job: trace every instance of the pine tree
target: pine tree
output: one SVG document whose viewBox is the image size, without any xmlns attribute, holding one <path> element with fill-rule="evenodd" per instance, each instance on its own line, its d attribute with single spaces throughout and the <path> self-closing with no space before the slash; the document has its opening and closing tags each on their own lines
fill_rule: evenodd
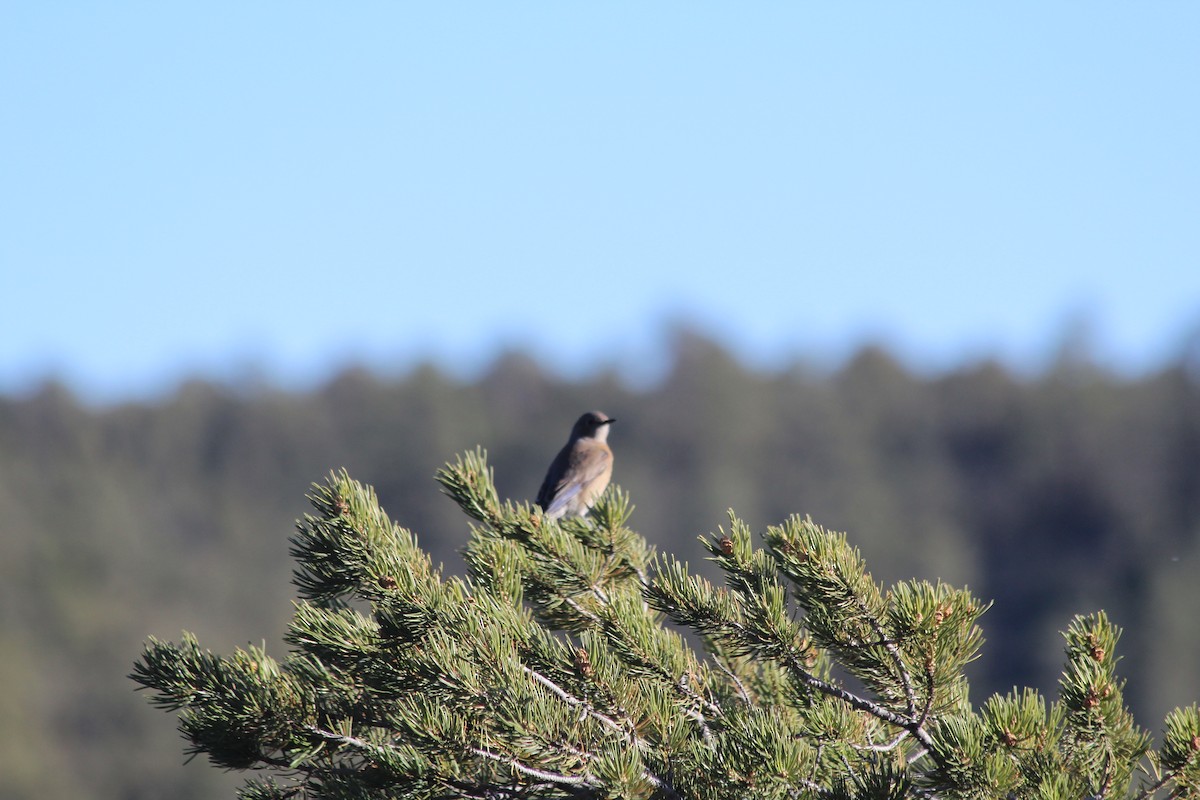
<svg viewBox="0 0 1200 800">
<path fill-rule="evenodd" d="M 443 489 L 471 519 L 466 578 L 444 576 L 418 546 L 415 536 L 388 520 L 373 492 L 341 471 L 315 486 L 292 546 L 299 599 L 286 638 L 293 650 L 280 662 L 258 647 L 216 656 L 186 632 L 178 645 L 150 639 L 131 676 L 160 708 L 177 712 L 189 754 L 205 754 L 217 767 L 266 773 L 246 781 L 242 798 L 823 798 L 1200 798 L 1200 713 L 1195 706 L 1168 715 L 1158 751 L 1124 706 L 1115 650 L 1120 631 L 1101 613 L 1073 620 L 1066 633 L 1066 662 L 1057 703 L 1025 688 L 972 707 L 963 668 L 980 652 L 982 603 L 965 590 L 918 580 L 885 589 L 872 581 L 858 552 L 840 535 L 798 516 L 766 531 L 762 548 L 739 518 L 701 541 L 725 579 L 715 586 L 674 558 L 657 556 L 626 524 L 633 506 L 620 488 L 611 487 L 587 520 L 548 521 L 535 506 L 499 501 L 483 452 L 465 454 L 437 474 Z"/>
</svg>

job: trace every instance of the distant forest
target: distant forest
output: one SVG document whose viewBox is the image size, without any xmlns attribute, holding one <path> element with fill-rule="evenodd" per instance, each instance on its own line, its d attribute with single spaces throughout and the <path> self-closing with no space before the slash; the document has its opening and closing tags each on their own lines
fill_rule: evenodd
<svg viewBox="0 0 1200 800">
<path fill-rule="evenodd" d="M 450 571 L 458 571 L 468 523 L 432 480 L 437 467 L 467 449 L 486 448 L 502 498 L 532 501 L 548 463 L 582 410 L 599 409 L 618 419 L 609 440 L 616 454 L 614 478 L 637 506 L 630 524 L 658 547 L 699 565 L 705 555 L 695 538 L 727 524 L 730 508 L 759 531 L 796 513 L 843 532 L 860 548 L 878 582 L 914 577 L 966 586 L 994 604 L 981 620 L 987 641 L 971 671 L 973 701 L 1023 684 L 1053 693 L 1063 658 L 1060 634 L 1073 614 L 1103 609 L 1126 631 L 1119 649 L 1130 702 L 1141 725 L 1154 726 L 1170 708 L 1200 699 L 1200 363 L 1184 358 L 1138 379 L 1114 375 L 1068 353 L 1036 376 L 1019 376 L 995 362 L 979 362 L 932 376 L 914 373 L 884 350 L 866 347 L 836 370 L 816 371 L 801 364 L 771 372 L 751 370 L 708 338 L 681 334 L 666 378 L 650 389 L 631 389 L 615 373 L 564 382 L 522 355 L 504 356 L 477 380 L 457 380 L 435 366 L 421 366 L 396 379 L 350 369 L 312 392 L 246 391 L 204 382 L 187 383 L 162 401 L 92 409 L 55 383 L 27 397 L 0 399 L 0 726 L 6 732 L 0 753 L 4 797 L 194 798 L 230 795 L 241 780 L 184 759 L 172 717 L 148 707 L 127 676 L 146 636 L 177 640 L 185 628 L 216 652 L 253 642 L 278 655 L 293 596 L 288 541 L 310 485 L 338 467 L 376 488 L 385 509 Z"/>
</svg>

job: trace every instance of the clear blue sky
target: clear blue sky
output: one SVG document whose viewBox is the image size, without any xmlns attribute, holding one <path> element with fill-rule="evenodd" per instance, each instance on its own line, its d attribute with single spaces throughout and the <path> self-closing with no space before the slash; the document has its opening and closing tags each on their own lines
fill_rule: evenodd
<svg viewBox="0 0 1200 800">
<path fill-rule="evenodd" d="M 766 3 L 37 2 L 3 4 L 0 20 L 0 280 L 3 291 L 0 392 L 23 391 L 51 374 L 99 400 L 158 393 L 186 375 L 233 376 L 252 365 L 287 385 L 309 385 L 348 360 L 394 370 L 428 357 L 466 375 L 507 347 L 522 347 L 570 376 L 614 363 L 634 375 L 652 371 L 665 324 L 693 322 L 756 365 L 798 357 L 836 360 L 865 339 L 885 342 L 916 366 L 935 368 L 991 353 L 1027 368 L 1046 356 L 1069 319 L 1089 322 L 1098 356 L 1122 370 L 1147 370 L 1174 354 L 1200 316 L 1200 2 Z"/>
</svg>

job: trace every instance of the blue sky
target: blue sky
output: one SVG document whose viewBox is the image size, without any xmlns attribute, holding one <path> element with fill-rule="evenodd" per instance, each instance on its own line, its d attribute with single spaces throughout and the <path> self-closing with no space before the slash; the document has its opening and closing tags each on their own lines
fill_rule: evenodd
<svg viewBox="0 0 1200 800">
<path fill-rule="evenodd" d="M 349 361 L 393 371 L 429 357 L 466 376 L 506 348 L 524 348 L 570 377 L 607 365 L 644 378 L 661 362 L 663 331 L 682 321 L 711 333 L 753 365 L 840 358 L 865 340 L 884 342 L 917 367 L 938 369 L 987 354 L 1036 368 L 1071 322 L 1085 322 L 1100 360 L 1133 373 L 1170 359 L 1200 322 L 1200 4 L 1192 3 L 463 3 L 7 3 L 0 12 L 0 276 L 6 300 L 0 349 L 0 392 L 23 391 L 54 375 L 95 400 L 154 395 L 190 374 L 226 378 L 256 370 L 288 386 L 310 385 Z"/>
</svg>

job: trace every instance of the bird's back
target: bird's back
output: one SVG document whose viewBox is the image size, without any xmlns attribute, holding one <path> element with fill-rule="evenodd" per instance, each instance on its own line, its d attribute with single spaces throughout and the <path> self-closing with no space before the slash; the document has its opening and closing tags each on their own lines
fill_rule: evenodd
<svg viewBox="0 0 1200 800">
<path fill-rule="evenodd" d="M 568 442 L 557 454 L 549 468 L 537 495 L 536 502 L 544 511 L 553 500 L 559 481 L 566 475 L 572 442 Z"/>
</svg>

